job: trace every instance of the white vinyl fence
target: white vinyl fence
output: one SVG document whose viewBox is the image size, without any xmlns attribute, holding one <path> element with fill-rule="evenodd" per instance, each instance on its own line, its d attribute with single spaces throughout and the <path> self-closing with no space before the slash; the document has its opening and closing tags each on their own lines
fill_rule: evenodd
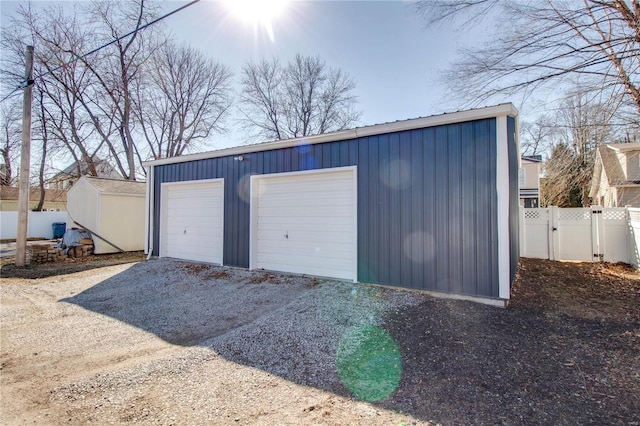
<svg viewBox="0 0 640 426">
<path fill-rule="evenodd" d="M 629 238 L 629 252 L 630 256 L 629 263 L 635 267 L 640 269 L 640 208 L 628 208 Z"/>
<path fill-rule="evenodd" d="M 30 238 L 44 238 L 49 239 L 53 237 L 53 231 L 52 224 L 58 222 L 66 222 L 67 218 L 67 212 L 38 212 L 28 211 L 28 227 L 27 236 Z M 17 225 L 18 211 L 0 211 L 0 239 L 15 239 L 17 236 Z"/>
<path fill-rule="evenodd" d="M 522 257 L 542 258 L 556 260 L 623 262 L 638 266 L 638 243 L 640 243 L 640 209 L 630 208 L 604 208 L 595 206 L 590 208 L 521 208 L 521 226 L 520 251 Z"/>
</svg>

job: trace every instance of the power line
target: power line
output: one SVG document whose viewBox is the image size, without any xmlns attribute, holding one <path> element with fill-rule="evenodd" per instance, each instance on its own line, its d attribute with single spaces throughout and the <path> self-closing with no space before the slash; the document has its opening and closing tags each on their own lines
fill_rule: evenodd
<svg viewBox="0 0 640 426">
<path fill-rule="evenodd" d="M 146 28 L 159 22 L 162 20 L 199 2 L 201 0 L 192 0 L 192 1 L 176 9 L 129 32 L 86 53 L 82 55 L 78 55 L 73 59 L 54 68 L 42 74 L 35 76 L 33 81 L 28 82 L 23 80 L 19 86 L 17 87 L 0 101 L 0 104 L 20 90 L 26 87 L 31 83 L 36 80 L 44 77 L 70 64 L 82 59 L 103 49 Z"/>
</svg>

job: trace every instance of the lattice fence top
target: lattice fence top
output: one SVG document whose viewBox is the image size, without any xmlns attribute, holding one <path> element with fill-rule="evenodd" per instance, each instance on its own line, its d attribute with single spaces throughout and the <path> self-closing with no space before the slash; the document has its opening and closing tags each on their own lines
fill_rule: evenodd
<svg viewBox="0 0 640 426">
<path fill-rule="evenodd" d="M 587 209 L 560 209 L 559 212 L 559 220 L 572 221 L 591 220 L 591 211 Z"/>
<path fill-rule="evenodd" d="M 619 209 L 613 210 L 603 209 L 603 219 L 606 220 L 622 220 L 626 219 L 626 213 L 624 209 Z"/>
<path fill-rule="evenodd" d="M 532 208 L 525 208 L 524 211 L 524 215 L 525 219 L 548 219 L 549 213 L 548 214 L 548 209 Z"/>
</svg>

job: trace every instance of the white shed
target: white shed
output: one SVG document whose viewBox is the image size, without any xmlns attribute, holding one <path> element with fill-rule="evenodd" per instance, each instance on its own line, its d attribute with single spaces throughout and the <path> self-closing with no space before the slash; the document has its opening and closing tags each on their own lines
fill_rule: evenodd
<svg viewBox="0 0 640 426">
<path fill-rule="evenodd" d="M 119 252 L 118 249 L 105 241 L 106 240 L 125 251 L 138 251 L 144 249 L 145 233 L 145 199 L 146 183 L 84 176 L 79 179 L 69 190 L 67 194 L 67 229 L 78 227 L 86 228 L 94 234 L 95 253 L 99 254 Z"/>
</svg>

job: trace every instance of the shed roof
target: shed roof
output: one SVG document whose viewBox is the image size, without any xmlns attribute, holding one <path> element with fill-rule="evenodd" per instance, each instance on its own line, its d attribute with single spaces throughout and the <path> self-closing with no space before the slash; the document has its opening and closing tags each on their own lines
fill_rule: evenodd
<svg viewBox="0 0 640 426">
<path fill-rule="evenodd" d="M 66 202 L 66 190 L 52 189 L 45 189 L 45 196 L 44 201 L 51 202 Z M 0 200 L 18 200 L 18 194 L 19 190 L 17 187 L 5 186 L 0 186 Z M 40 197 L 40 189 L 35 187 L 30 187 L 30 191 L 29 198 L 30 201 L 38 201 Z"/>
<path fill-rule="evenodd" d="M 284 148 L 345 140 L 381 134 L 462 122 L 509 115 L 517 116 L 517 110 L 511 102 L 502 104 L 469 110 L 435 115 L 360 127 L 328 133 L 284 140 L 278 140 L 259 143 L 182 156 L 155 160 L 144 162 L 143 166 L 154 166 L 207 159 Z"/>
<path fill-rule="evenodd" d="M 114 179 L 100 178 L 84 176 L 82 179 L 84 179 L 94 187 L 101 193 L 135 195 L 146 195 L 146 186 L 145 182 L 141 182 L 124 180 Z"/>
</svg>

